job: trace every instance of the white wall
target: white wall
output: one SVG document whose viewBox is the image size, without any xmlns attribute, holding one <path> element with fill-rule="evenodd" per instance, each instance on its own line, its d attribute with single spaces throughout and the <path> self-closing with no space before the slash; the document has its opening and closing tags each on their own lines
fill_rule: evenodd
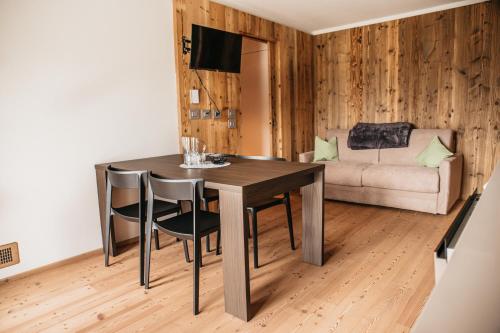
<svg viewBox="0 0 500 333">
<path fill-rule="evenodd" d="M 0 244 L 19 241 L 21 264 L 0 270 L 0 278 L 5 277 L 96 249 L 101 243 L 94 163 L 178 152 L 178 129 L 173 40 L 172 4 L 170 0 L 0 0 Z"/>
</svg>

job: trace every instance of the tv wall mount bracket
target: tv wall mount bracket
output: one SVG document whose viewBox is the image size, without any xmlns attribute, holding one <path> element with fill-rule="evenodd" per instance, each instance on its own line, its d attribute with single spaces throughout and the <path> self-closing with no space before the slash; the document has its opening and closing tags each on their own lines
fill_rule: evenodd
<svg viewBox="0 0 500 333">
<path fill-rule="evenodd" d="M 188 37 L 184 36 L 182 38 L 182 50 L 183 54 L 188 54 L 191 50 L 190 46 L 191 42 L 192 41 L 186 38 Z"/>
</svg>

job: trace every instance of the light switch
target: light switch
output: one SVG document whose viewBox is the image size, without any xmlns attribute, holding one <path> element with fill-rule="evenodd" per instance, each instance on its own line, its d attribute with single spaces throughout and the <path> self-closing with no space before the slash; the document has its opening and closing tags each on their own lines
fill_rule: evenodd
<svg viewBox="0 0 500 333">
<path fill-rule="evenodd" d="M 214 110 L 214 119 L 219 119 L 223 116 L 222 115 L 220 110 Z"/>
<path fill-rule="evenodd" d="M 195 89 L 191 89 L 190 92 L 190 103 L 193 104 L 199 104 L 199 90 Z"/>
</svg>

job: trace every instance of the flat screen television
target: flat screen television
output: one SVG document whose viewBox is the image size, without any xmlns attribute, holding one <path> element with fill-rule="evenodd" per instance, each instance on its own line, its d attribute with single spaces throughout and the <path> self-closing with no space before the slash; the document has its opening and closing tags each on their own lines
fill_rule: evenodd
<svg viewBox="0 0 500 333">
<path fill-rule="evenodd" d="M 191 45 L 190 69 L 212 70 L 217 71 L 235 73 L 240 73 L 241 58 L 242 36 L 238 34 L 223 31 L 193 24 L 192 26 Z"/>
</svg>

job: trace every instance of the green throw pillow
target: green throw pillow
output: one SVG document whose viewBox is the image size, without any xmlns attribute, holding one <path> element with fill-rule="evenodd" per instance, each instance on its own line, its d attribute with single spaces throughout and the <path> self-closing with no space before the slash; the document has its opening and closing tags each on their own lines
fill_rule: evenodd
<svg viewBox="0 0 500 333">
<path fill-rule="evenodd" d="M 314 162 L 318 161 L 333 160 L 338 160 L 337 141 L 337 137 L 332 137 L 328 142 L 316 136 L 315 139 L 314 158 Z"/>
<path fill-rule="evenodd" d="M 448 157 L 453 156 L 453 153 L 448 150 L 441 142 L 437 135 L 435 136 L 430 143 L 416 158 L 418 164 L 423 166 L 430 167 L 439 167 L 442 160 Z"/>
</svg>

